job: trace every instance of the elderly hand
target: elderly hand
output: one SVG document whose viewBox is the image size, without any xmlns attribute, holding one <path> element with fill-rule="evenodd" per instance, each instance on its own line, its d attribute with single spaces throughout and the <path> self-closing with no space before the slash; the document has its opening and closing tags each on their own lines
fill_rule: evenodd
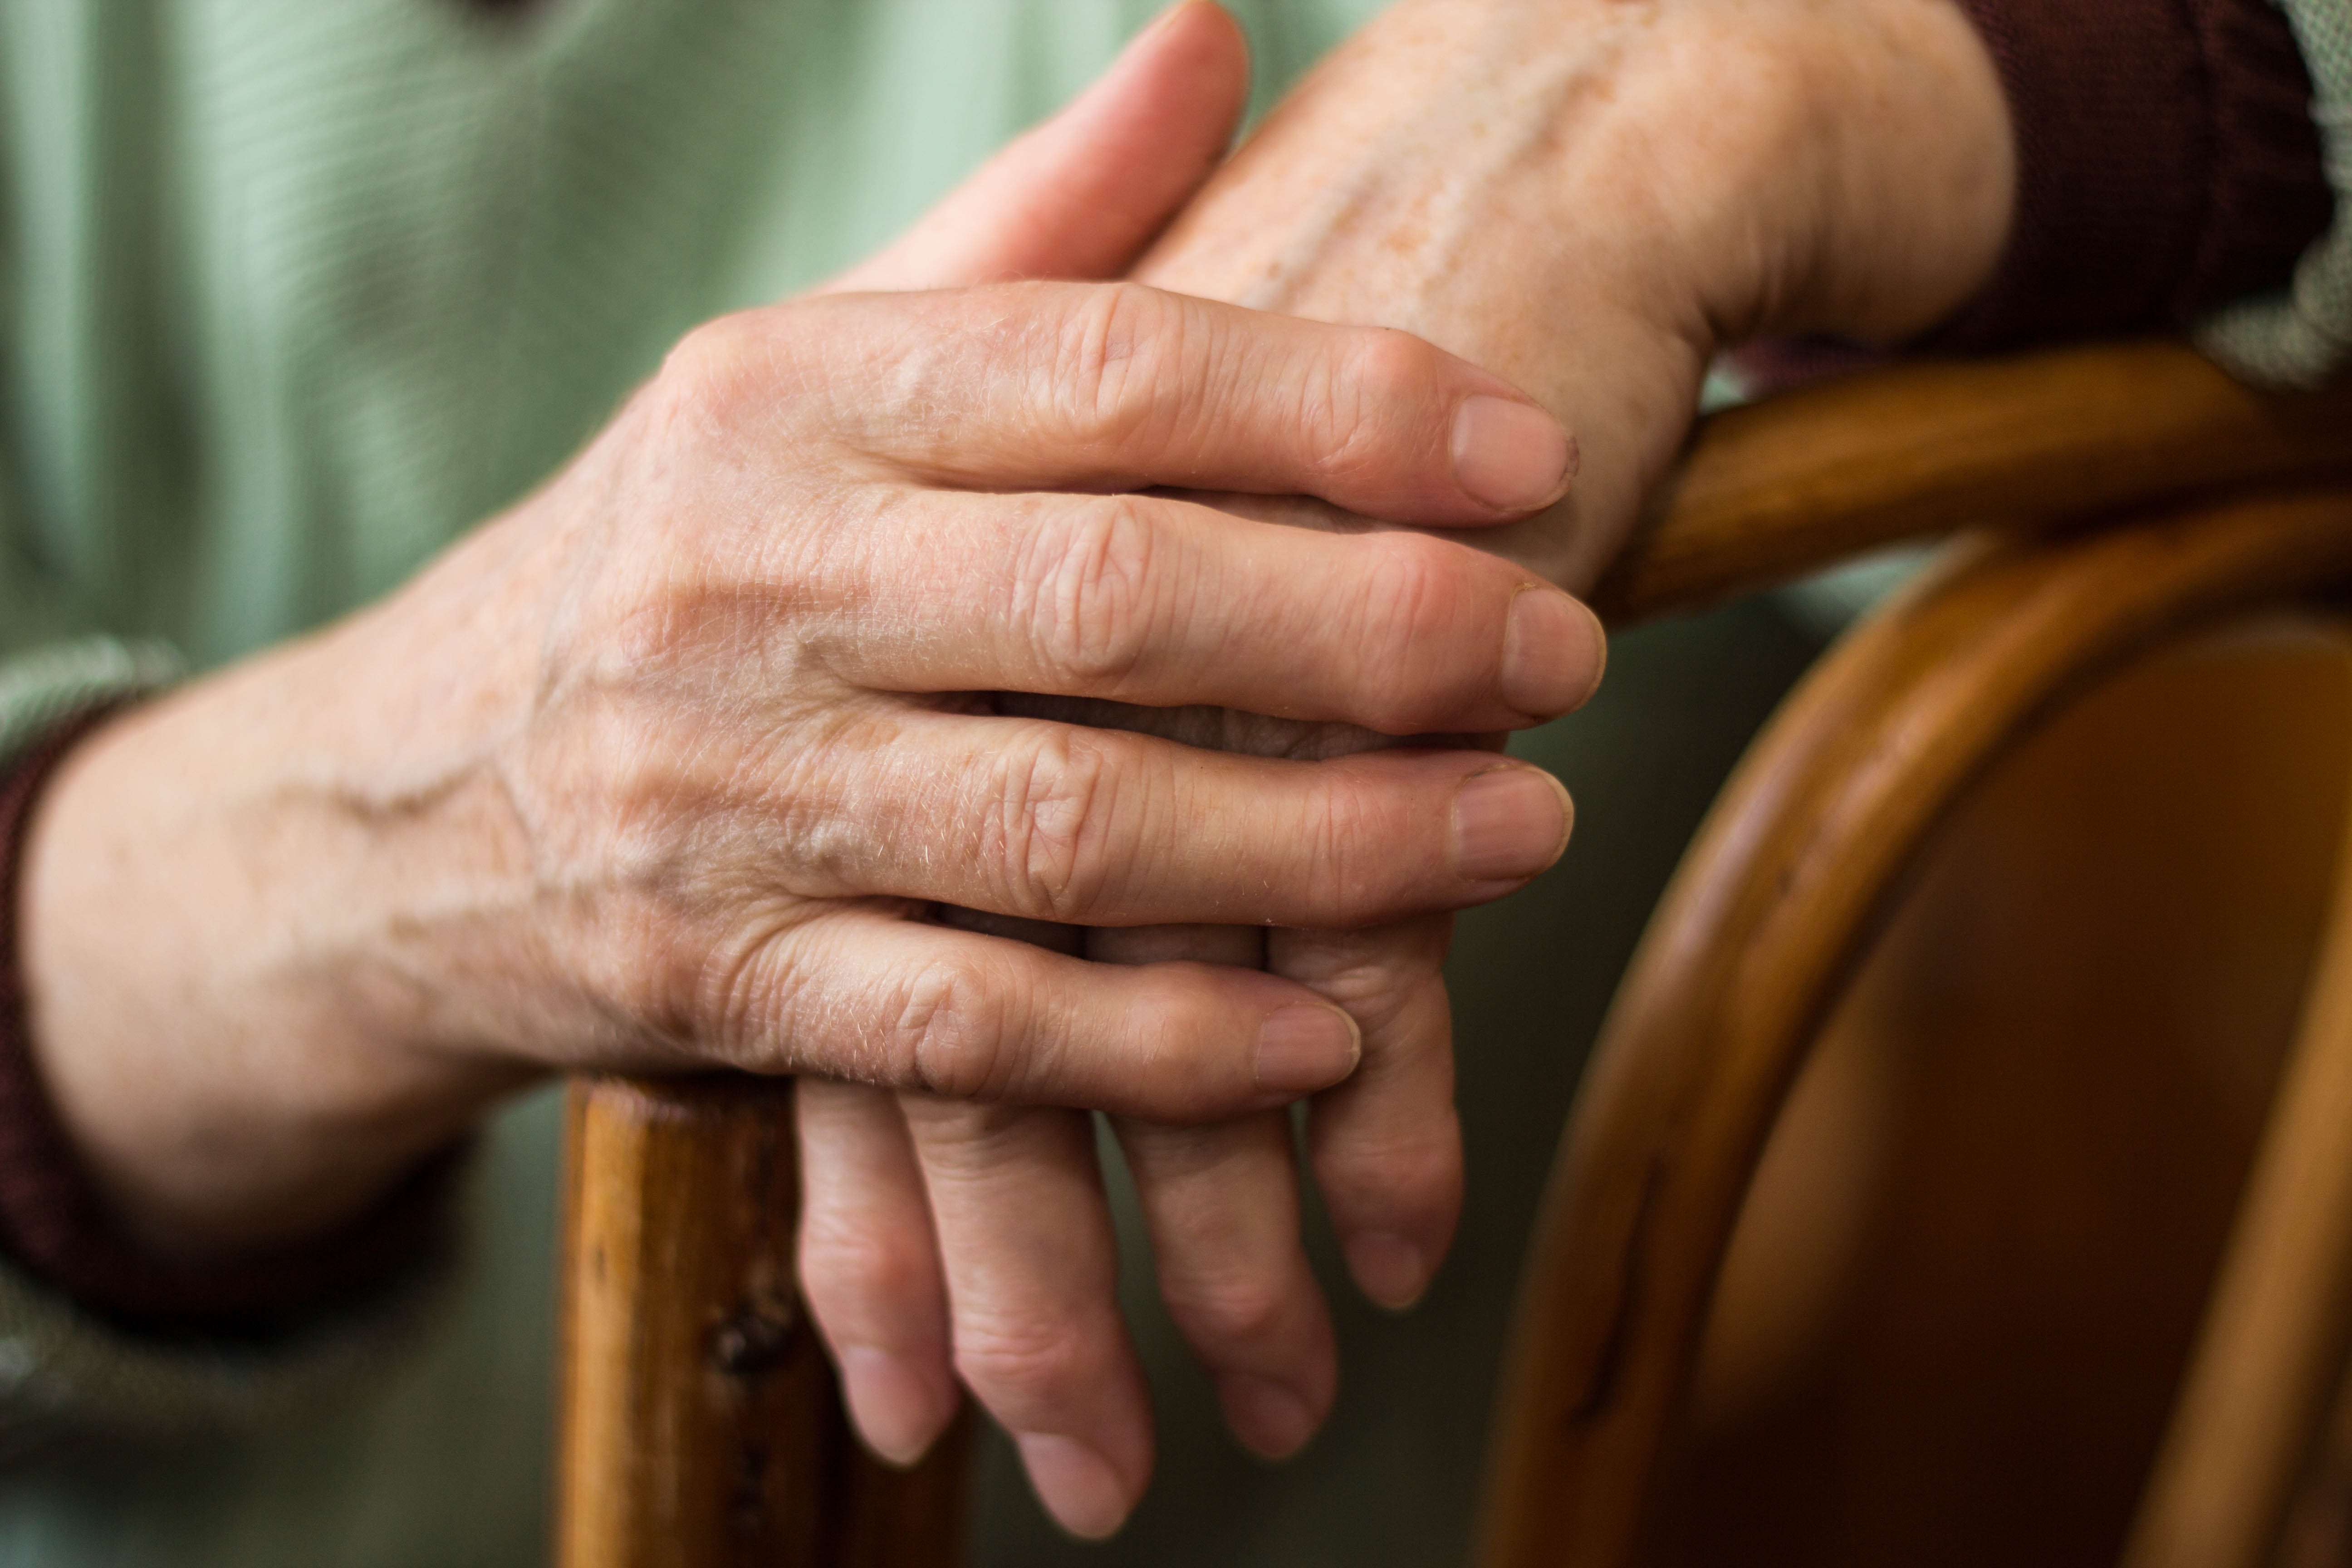
<svg viewBox="0 0 2352 1568">
<path fill-rule="evenodd" d="M 916 295 L 841 294 L 730 318 L 693 335 L 572 467 L 372 610 L 117 718 L 72 753 L 36 814 L 21 893 L 36 1049 L 61 1117 L 127 1226 L 160 1248 L 224 1250 L 331 1226 L 515 1084 L 550 1068 L 743 1068 L 1190 1120 L 1276 1105 L 1345 1078 L 1358 1055 L 1352 1023 L 1305 985 L 1231 967 L 1114 968 L 930 921 L 940 904 L 1012 919 L 1142 925 L 1234 921 L 1339 928 L 1496 898 L 1551 862 L 1567 836 L 1566 796 L 1546 777 L 1477 751 L 1431 749 L 1307 763 L 1252 759 L 1019 715 L 984 694 L 1011 691 L 1160 706 L 1211 704 L 1402 733 L 1509 728 L 1571 706 L 1598 677 L 1598 636 L 1574 603 L 1504 561 L 1412 533 L 1361 541 L 1265 528 L 1139 489 L 1174 484 L 1309 493 L 1372 514 L 1434 524 L 1496 522 L 1549 500 L 1562 484 L 1490 447 L 1495 429 L 1556 429 L 1507 384 L 1397 333 L 1292 322 L 1128 285 L 1020 284 Z M 1017 237 L 948 217 L 1020 271 Z"/>
</svg>

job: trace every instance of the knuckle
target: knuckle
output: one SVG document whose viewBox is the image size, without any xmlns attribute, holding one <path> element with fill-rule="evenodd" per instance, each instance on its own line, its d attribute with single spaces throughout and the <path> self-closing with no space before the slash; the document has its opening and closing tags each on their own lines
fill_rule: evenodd
<svg viewBox="0 0 2352 1568">
<path fill-rule="evenodd" d="M 1314 1163 L 1318 1182 L 1334 1210 L 1349 1215 L 1389 1217 L 1447 1214 L 1458 1205 L 1463 1179 L 1457 1116 L 1450 1110 L 1422 1122 L 1334 1139 L 1316 1152 Z"/>
<path fill-rule="evenodd" d="M 938 1291 L 937 1271 L 931 1253 L 899 1231 L 872 1225 L 866 1215 L 827 1209 L 811 1209 L 801 1247 L 803 1286 L 825 1311 L 855 1314 L 861 1322 L 878 1315 L 931 1302 Z"/>
<path fill-rule="evenodd" d="M 1073 1405 L 1083 1398 L 1097 1380 L 1091 1375 L 1094 1355 L 1074 1326 L 1048 1312 L 1003 1311 L 961 1320 L 956 1324 L 954 1359 L 959 1374 L 992 1405 L 1013 1413 L 1033 1413 Z"/>
<path fill-rule="evenodd" d="M 533 756 L 511 773 L 506 788 L 542 873 L 542 938 L 593 1010 L 593 1039 L 631 1056 L 650 1049 L 667 1058 L 757 1063 L 776 1037 L 762 1020 L 782 989 L 769 942 L 780 928 L 769 908 L 750 907 L 726 885 L 689 886 L 680 871 L 681 847 L 699 834 L 697 800 L 711 787 L 707 770 L 724 765 L 677 746 L 673 737 L 607 701 L 583 701 L 562 744 L 533 746 Z"/>
<path fill-rule="evenodd" d="M 1416 405 L 1419 394 L 1434 383 L 1438 352 L 1416 336 L 1392 329 L 1351 330 L 1345 346 L 1334 358 L 1334 374 L 1305 383 L 1317 402 L 1307 413 L 1308 428 L 1319 436 L 1315 457 L 1317 471 L 1328 480 L 1353 480 L 1368 475 L 1393 459 L 1395 447 L 1389 411 Z"/>
<path fill-rule="evenodd" d="M 1014 1043 L 1013 1008 L 1005 979 L 975 960 L 959 958 L 932 962 L 908 978 L 889 1002 L 886 1040 L 887 1080 L 898 1086 L 961 1100 L 1000 1098 L 1012 1084 L 1020 1063 Z"/>
<path fill-rule="evenodd" d="M 1432 344 L 1409 332 L 1395 329 L 1359 329 L 1351 354 L 1353 377 L 1367 397 L 1387 402 L 1411 397 L 1433 385 L 1438 378 L 1440 353 Z"/>
<path fill-rule="evenodd" d="M 728 647 L 737 630 L 733 586 L 710 552 L 679 547 L 678 541 L 646 529 L 583 606 L 575 629 L 581 635 L 574 663 L 593 680 L 614 689 L 693 673 L 716 646 Z"/>
<path fill-rule="evenodd" d="M 1376 535 L 1356 613 L 1356 645 L 1360 650 L 1370 727 L 1395 735 L 1447 729 L 1486 689 L 1502 639 L 1475 632 L 1476 617 L 1470 616 L 1465 574 L 1466 552 L 1462 545 L 1416 533 L 1401 531 Z M 1475 647 L 1479 657 L 1465 662 L 1455 650 Z"/>
<path fill-rule="evenodd" d="M 1442 975 L 1454 928 L 1450 918 L 1422 919 L 1358 933 L 1285 932 L 1271 949 L 1273 971 L 1308 985 L 1354 1016 L 1370 1039 L 1387 1039 L 1412 1009 L 1422 1009 L 1432 1027 L 1411 1031 L 1406 1038 L 1415 1049 L 1445 1049 L 1450 1042 Z"/>
<path fill-rule="evenodd" d="M 1026 915 L 1065 923 L 1081 923 L 1115 891 L 1124 859 L 1118 847 L 1141 841 L 1134 823 L 1146 811 L 1145 793 L 1126 779 L 1100 742 L 1074 728 L 1055 725 L 1027 747 L 1006 757 L 1003 789 L 991 834 L 1005 905 Z"/>
<path fill-rule="evenodd" d="M 1082 304 L 1062 321 L 1052 383 L 1070 426 L 1080 437 L 1112 448 L 1143 437 L 1170 406 L 1162 389 L 1181 374 L 1191 347 L 1190 313 L 1176 297 L 1140 284 L 1120 280 L 1087 289 Z"/>
<path fill-rule="evenodd" d="M 592 830 L 597 841 L 573 862 L 593 865 L 604 893 L 563 913 L 562 923 L 577 931 L 563 948 L 590 1003 L 606 1027 L 630 1039 L 627 1058 L 732 1069 L 761 1074 L 793 1069 L 814 1043 L 792 1025 L 803 1001 L 781 940 L 791 922 L 773 908 L 749 907 L 719 880 L 677 876 L 676 841 L 688 831 L 664 807 L 646 813 L 665 820 L 635 825 L 617 816 Z"/>
<path fill-rule="evenodd" d="M 1333 925 L 1351 926 L 1380 916 L 1391 896 L 1398 865 L 1396 847 L 1412 842 L 1412 833 L 1375 784 L 1353 769 L 1325 768 L 1298 836 L 1297 864 Z"/>
<path fill-rule="evenodd" d="M 1156 627 L 1152 599 L 1153 530 L 1138 500 L 1123 496 L 1079 504 L 1065 510 L 1057 525 L 1037 529 L 1016 571 L 1019 620 L 1032 629 L 1044 675 L 1066 694 L 1117 695 L 1148 658 Z"/>
<path fill-rule="evenodd" d="M 1194 1339 L 1227 1345 L 1256 1345 L 1278 1335 L 1289 1317 L 1287 1299 L 1278 1281 L 1255 1273 L 1218 1279 L 1187 1279 L 1171 1281 L 1163 1291 L 1171 1315 Z"/>
<path fill-rule="evenodd" d="M 655 381 L 656 397 L 667 424 L 703 432 L 735 424 L 775 384 L 781 335 L 770 330 L 760 312 L 744 311 L 717 318 L 690 331 L 669 351 Z"/>
<path fill-rule="evenodd" d="M 793 1039 L 789 1021 L 798 1000 L 783 942 L 792 921 L 781 910 L 757 909 L 738 911 L 727 929 L 711 942 L 693 972 L 681 965 L 680 974 L 694 973 L 690 1005 L 699 1038 L 720 1063 L 749 1070 L 772 1070 L 784 1064 L 778 1059 L 780 1050 L 806 1049 L 815 1042 Z M 718 889 L 696 888 L 697 902 L 719 902 L 709 896 Z"/>
</svg>

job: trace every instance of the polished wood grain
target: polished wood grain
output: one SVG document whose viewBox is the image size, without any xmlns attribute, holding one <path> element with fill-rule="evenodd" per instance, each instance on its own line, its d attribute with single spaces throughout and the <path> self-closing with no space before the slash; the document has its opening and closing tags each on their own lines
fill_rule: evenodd
<svg viewBox="0 0 2352 1568">
<path fill-rule="evenodd" d="M 2200 1330 L 2323 946 L 2352 779 L 2352 642 L 2326 613 L 2267 612 L 2168 643 L 2063 702 L 1968 785 L 1895 884 L 1776 1121 L 1714 1287 L 1689 1402 L 1671 1436 L 1642 1554 L 1645 1567 L 2071 1568 L 2117 1560 Z"/>
<path fill-rule="evenodd" d="M 2352 384 L 2326 395 L 2277 396 L 2252 391 L 2179 343 L 2148 341 L 2046 351 L 1994 361 L 1898 364 L 1719 414 L 1701 423 L 1685 457 L 1655 495 L 1646 521 L 1592 598 L 1606 618 L 1618 625 L 1714 603 L 1893 543 L 1937 538 L 1965 527 L 2044 528 L 2201 489 L 2352 469 Z"/>
<path fill-rule="evenodd" d="M 895 1472 L 868 1457 L 848 1431 L 832 1370 L 799 1300 L 793 1257 L 798 1195 L 789 1080 L 712 1077 L 667 1080 L 588 1079 L 575 1084 L 571 1100 L 556 1563 L 566 1568 L 944 1568 L 960 1560 L 966 1430 L 962 1426 L 912 1473 Z"/>
<path fill-rule="evenodd" d="M 2352 852 L 2337 850 L 2335 905 L 2289 1065 L 2201 1336 L 2122 1562 L 2126 1568 L 2261 1568 L 2273 1559 L 2352 1349 Z"/>
<path fill-rule="evenodd" d="M 1742 764 L 1671 886 L 1618 998 L 1573 1110 L 1530 1259 L 1496 1426 L 1480 1560 L 1501 1568 L 1568 1562 L 1592 1568 L 1633 1562 L 1668 1430 L 1688 1390 L 1713 1289 L 1741 1203 L 1783 1100 L 1893 884 L 1963 790 L 2043 714 L 2102 673 L 2214 616 L 2294 598 L 2352 575 L 2352 500 L 2322 488 L 2184 510 L 2115 532 L 1959 546 L 1943 570 L 1856 630 L 1805 683 Z"/>
</svg>

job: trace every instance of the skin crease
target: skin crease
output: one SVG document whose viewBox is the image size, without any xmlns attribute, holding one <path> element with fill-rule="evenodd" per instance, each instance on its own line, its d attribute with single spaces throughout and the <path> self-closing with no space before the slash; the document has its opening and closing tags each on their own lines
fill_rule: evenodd
<svg viewBox="0 0 2352 1568">
<path fill-rule="evenodd" d="M 1613 5 L 1407 0 L 1328 63 L 1222 173 L 1139 268 L 1144 279 L 1313 317 L 1410 328 L 1526 387 L 1577 431 L 1584 466 L 1568 501 L 1478 537 L 1556 582 L 1585 584 L 1605 563 L 1685 427 L 1700 372 L 1716 346 L 1758 331 L 1816 328 L 1889 340 L 1933 323 L 1988 276 L 2007 220 L 2011 158 L 1998 87 L 1966 23 L 1938 0 Z M 383 668 L 429 667 L 480 627 L 550 612 L 530 582 L 551 551 L 509 520 L 459 550 L 470 586 L 392 636 L 381 613 L 111 726 L 68 763 L 37 817 L 25 888 L 38 1047 L 71 1126 L 132 1225 L 172 1243 L 224 1246 L 327 1226 L 558 1053 L 530 1039 L 627 1063 L 668 1059 L 678 1032 L 630 1026 L 597 988 L 546 988 L 549 937 L 351 965 L 347 884 L 307 910 L 283 897 L 282 867 L 327 860 L 356 881 L 387 844 L 410 866 L 437 832 L 500 843 L 488 868 L 513 881 L 530 858 L 498 833 L 501 795 L 418 776 L 393 787 L 344 759 L 291 784 L 246 777 L 237 843 L 205 850 L 205 824 L 141 807 L 140 778 L 198 779 L 222 763 L 209 735 L 252 736 L 250 765 L 276 735 L 330 736 L 352 687 Z M 877 1448 L 918 1453 L 952 1404 L 951 1363 L 1016 1434 L 1048 1506 L 1083 1534 L 1114 1530 L 1149 1478 L 1149 1415 L 1110 1301 L 1091 1151 L 1071 1117 L 917 1098 L 904 1103 L 805 1081 L 802 1120 L 811 1142 L 813 1236 L 862 1192 L 868 1258 L 810 1290 Z M 1274 973 L 1348 1007 L 1363 1036 L 1363 1068 L 1316 1103 L 1316 1164 L 1362 1281 L 1385 1300 L 1409 1299 L 1443 1251 L 1459 1194 L 1442 986 L 1443 919 L 1329 936 L 1282 930 L 1265 948 Z M 1264 1117 L 1180 1131 L 1138 1117 L 1122 1123 L 1177 1308 L 1245 1441 L 1272 1453 L 1303 1443 L 1329 1405 L 1328 1330 L 1298 1253 L 1288 1159 Z M 1105 238 L 1082 261 L 1023 254 L 1019 236 L 1050 227 L 1034 195 L 993 230 L 973 202 L 929 242 L 968 246 L 976 277 L 1114 270 L 1141 234 Z M 416 692 L 403 734 L 495 724 L 527 669 L 478 658 L 479 675 Z M 1085 939 L 1098 958 L 1255 960 L 1259 934 L 1169 930 L 1165 922 Z M 848 1324 L 879 1299 L 920 1303 L 927 1321 L 876 1364 Z M 1253 721 L 1220 737 L 1262 752 L 1341 752 L 1361 738 Z M 209 1012 L 236 1024 L 161 1074 L 129 1047 Z M 327 797 L 363 801 L 366 834 L 289 820 L 279 806 L 321 783 Z M 1346 529 L 1366 525 L 1332 509 L 1229 500 L 1231 510 Z M 147 977 L 143 997 L 93 980 L 110 964 Z M 127 838 L 138 821 L 180 837 L 171 855 Z M 659 911 L 637 910 L 639 945 L 660 948 Z M 1205 41 L 1213 24 L 1192 6 L 1172 26 Z M 179 914 L 142 930 L 124 930 L 127 908 Z M 550 492 L 572 499 L 618 481 L 608 472 Z M 1403 1235 L 1409 1261 L 1358 1244 Z M 1150 201 L 1108 221 L 1156 227 Z M 434 888 L 371 882 L 430 906 Z M 896 1384 L 898 1429 L 875 1431 Z M 142 885 L 176 868 L 182 892 Z M 860 287 L 906 286 L 884 269 Z"/>
<path fill-rule="evenodd" d="M 1402 326 L 1513 377 L 1577 432 L 1582 468 L 1567 499 L 1535 519 L 1481 532 L 1476 541 L 1580 591 L 1606 567 L 1687 428 L 1705 367 L 1720 348 L 1759 335 L 1822 330 L 1864 342 L 1897 342 L 1949 315 L 1988 280 L 2006 237 L 2015 173 L 2006 110 L 1989 57 L 1958 9 L 1939 0 L 1713 0 L 1652 4 L 1404 0 L 1304 82 L 1141 261 L 1134 275 L 1182 290 L 1322 319 Z M 950 1202 L 891 1202 L 919 1182 L 879 1183 L 846 1220 L 829 1212 L 836 1188 L 811 1193 L 808 1235 L 823 1264 L 828 1239 L 856 1234 L 855 1252 L 892 1255 L 888 1289 L 861 1289 L 856 1267 L 828 1268 L 818 1315 L 853 1325 L 866 1347 L 848 1379 L 890 1384 L 860 1415 L 883 1452 L 911 1458 L 951 1412 L 949 1331 L 927 1304 L 944 1288 L 923 1264 L 935 1225 L 950 1279 L 983 1254 L 995 1265 L 957 1295 L 952 1354 L 975 1337 L 1056 1346 L 1064 1364 L 1032 1374 L 1068 1394 L 1033 1402 L 1097 1443 L 1094 1465 L 1062 1479 L 1063 1522 L 1091 1535 L 1114 1528 L 1148 1478 L 1148 1415 L 1127 1379 L 1072 1375 L 1120 1361 L 1093 1149 L 1062 1113 L 907 1101 L 914 1156 L 887 1116 L 830 1087 L 819 1125 L 804 1085 L 803 1137 L 898 1169 L 952 1167 Z M 1441 964 L 1452 922 L 1444 915 L 1360 932 L 1137 930 L 1091 931 L 1085 951 L 1100 961 L 1261 962 L 1348 1007 L 1366 1039 L 1359 1073 L 1312 1102 L 1310 1159 L 1359 1286 L 1378 1301 L 1410 1305 L 1449 1245 L 1462 1188 Z M 1262 1454 L 1295 1451 L 1328 1413 L 1337 1380 L 1326 1311 L 1301 1251 L 1286 1122 L 1263 1116 L 1208 1128 L 1114 1121 L 1138 1185 L 1171 1315 L 1215 1377 L 1235 1435 Z M 1045 712 L 1153 727 L 1274 754 L 1333 754 L 1379 738 L 1275 722 L 1133 715 L 1046 702 Z M 1242 514 L 1345 531 L 1379 525 L 1314 502 L 1214 497 Z M 1057 1216 L 1024 1233 L 1005 1215 Z"/>
</svg>

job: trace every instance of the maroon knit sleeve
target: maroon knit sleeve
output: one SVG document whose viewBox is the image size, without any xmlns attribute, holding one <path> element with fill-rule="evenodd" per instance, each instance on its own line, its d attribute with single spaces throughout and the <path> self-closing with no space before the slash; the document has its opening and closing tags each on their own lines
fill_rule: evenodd
<svg viewBox="0 0 2352 1568">
<path fill-rule="evenodd" d="M 27 829 L 39 792 L 68 751 L 114 710 L 104 708 L 64 722 L 0 776 L 0 1254 L 96 1313 L 129 1326 L 176 1331 L 267 1331 L 291 1325 L 313 1311 L 357 1300 L 423 1263 L 447 1244 L 453 1189 L 464 1152 L 454 1149 L 427 1161 L 369 1214 L 334 1236 L 306 1246 L 194 1262 L 160 1258 L 128 1240 L 111 1222 L 51 1106 L 28 1047 L 26 999 L 20 966 L 18 881 Z"/>
<path fill-rule="evenodd" d="M 2334 207 L 2310 111 L 2312 88 L 2286 19 L 2268 0 L 1961 0 L 1992 53 L 2008 96 L 2019 156 L 2019 191 L 2010 243 L 1988 289 L 1931 341 L 1938 348 L 1969 349 L 2179 326 L 2239 296 L 2285 283 L 2300 253 L 2326 229 Z"/>
</svg>

